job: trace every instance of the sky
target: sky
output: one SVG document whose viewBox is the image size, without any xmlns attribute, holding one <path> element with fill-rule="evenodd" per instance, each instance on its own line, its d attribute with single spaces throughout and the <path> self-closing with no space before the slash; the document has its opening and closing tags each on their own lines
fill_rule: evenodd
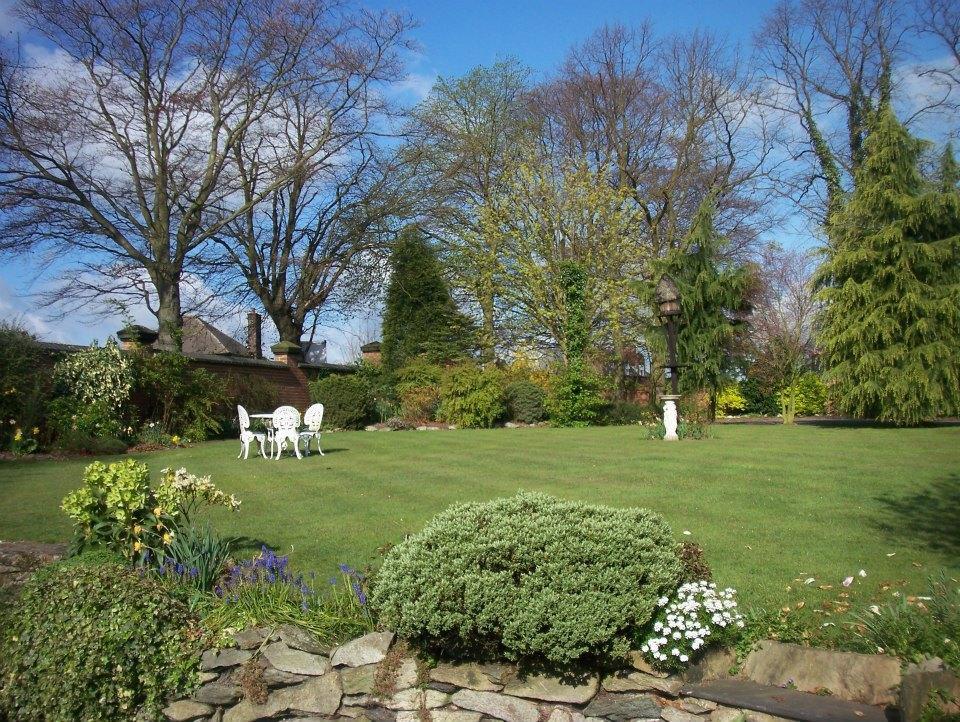
<svg viewBox="0 0 960 722">
<path fill-rule="evenodd" d="M 514 56 L 532 69 L 536 80 L 547 75 L 561 62 L 571 46 L 585 39 L 592 31 L 606 23 L 638 24 L 650 19 L 658 36 L 705 28 L 747 49 L 764 16 L 773 6 L 776 0 L 742 0 L 738 2 L 711 0 L 536 0 L 365 0 L 368 7 L 408 12 L 419 24 L 412 34 L 418 48 L 407 57 L 408 75 L 396 90 L 401 101 L 412 104 L 424 97 L 438 76 L 457 76 L 478 65 Z M 108 338 L 124 324 L 120 317 L 88 318 L 72 314 L 63 318 L 51 318 L 47 310 L 39 308 L 34 293 L 45 285 L 45 278 L 37 279 L 37 267 L 46 267 L 40 258 L 0 259 L 0 318 L 19 320 L 44 339 L 81 344 Z M 321 329 L 318 336 L 327 338 L 330 361 L 348 360 L 352 350 L 375 331 L 368 317 L 335 327 Z M 19 29 L 10 12 L 15 0 L 0 0 L 0 34 L 15 34 Z M 219 323 L 223 330 L 243 339 L 241 314 Z M 155 320 L 145 309 L 134 313 L 136 322 L 156 326 Z M 270 343 L 270 331 L 265 331 L 265 342 Z"/>
</svg>

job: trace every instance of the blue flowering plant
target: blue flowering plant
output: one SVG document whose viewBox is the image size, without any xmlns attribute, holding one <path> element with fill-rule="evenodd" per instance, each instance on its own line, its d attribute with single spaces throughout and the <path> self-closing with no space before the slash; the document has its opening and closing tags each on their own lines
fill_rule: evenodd
<svg viewBox="0 0 960 722">
<path fill-rule="evenodd" d="M 274 626 L 282 624 L 295 624 L 312 632 L 323 642 L 335 643 L 369 631 L 373 628 L 373 620 L 368 608 L 366 596 L 366 577 L 353 569 L 342 564 L 340 575 L 332 579 L 326 589 L 317 589 L 316 574 L 306 575 L 291 569 L 288 556 L 278 554 L 264 545 L 258 555 L 230 567 L 225 575 L 215 584 L 210 608 L 203 621 L 208 632 L 215 636 L 251 626 Z"/>
</svg>

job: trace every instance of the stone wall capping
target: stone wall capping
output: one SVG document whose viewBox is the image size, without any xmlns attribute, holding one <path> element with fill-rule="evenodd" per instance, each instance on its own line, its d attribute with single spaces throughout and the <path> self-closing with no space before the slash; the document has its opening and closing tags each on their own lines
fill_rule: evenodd
<svg viewBox="0 0 960 722">
<path fill-rule="evenodd" d="M 287 625 L 279 628 L 252 628 L 233 635 L 236 646 L 206 650 L 201 657 L 201 685 L 190 698 L 170 702 L 163 715 L 172 722 L 253 722 L 257 720 L 323 720 L 327 722 L 424 722 L 428 715 L 430 722 L 709 722 L 838 722 L 853 719 L 863 722 L 886 722 L 890 699 L 901 679 L 898 660 L 880 655 L 857 655 L 764 642 L 751 654 L 737 678 L 728 674 L 735 660 L 730 650 L 711 650 L 701 662 L 681 675 L 671 675 L 652 669 L 635 653 L 627 669 L 613 675 L 567 679 L 548 675 L 522 673 L 514 664 L 439 663 L 424 675 L 424 663 L 395 642 L 392 632 L 372 632 L 330 650 L 306 630 Z M 902 702 L 925 699 L 931 688 L 952 685 L 960 694 L 960 679 L 940 661 L 931 660 L 903 671 Z M 239 677 L 250 672 L 251 661 L 261 674 L 268 693 L 261 705 L 244 698 Z M 828 677 L 833 682 L 832 695 L 760 683 L 757 678 L 777 679 L 784 673 L 799 674 L 792 681 L 798 688 Z M 916 722 L 905 708 L 903 722 Z M 386 688 L 377 671 L 391 680 Z M 861 701 L 865 699 L 881 700 L 873 705 Z"/>
</svg>

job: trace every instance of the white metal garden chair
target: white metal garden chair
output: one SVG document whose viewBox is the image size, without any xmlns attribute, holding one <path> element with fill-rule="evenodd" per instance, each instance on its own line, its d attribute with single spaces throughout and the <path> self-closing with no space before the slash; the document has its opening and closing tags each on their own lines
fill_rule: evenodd
<svg viewBox="0 0 960 722">
<path fill-rule="evenodd" d="M 324 455 L 320 446 L 321 427 L 323 418 L 324 410 L 323 404 L 317 403 L 310 406 L 304 413 L 303 421 L 306 427 L 299 432 L 299 439 L 304 442 L 304 448 L 307 456 L 310 456 L 310 443 L 311 439 L 316 439 L 316 445 L 318 453 L 322 456 Z"/>
<path fill-rule="evenodd" d="M 238 417 L 240 429 L 240 436 L 241 448 L 240 453 L 237 458 L 249 459 L 249 446 L 252 441 L 257 441 L 259 445 L 261 456 L 266 456 L 265 451 L 266 434 L 262 432 L 255 432 L 250 429 L 250 419 L 247 411 L 243 406 L 237 405 Z"/>
<path fill-rule="evenodd" d="M 276 444 L 276 460 L 280 459 L 283 450 L 289 441 L 298 459 L 302 458 L 299 447 L 299 437 L 301 421 L 300 411 L 291 406 L 281 406 L 274 411 L 272 419 L 273 433 L 271 448 Z"/>
</svg>

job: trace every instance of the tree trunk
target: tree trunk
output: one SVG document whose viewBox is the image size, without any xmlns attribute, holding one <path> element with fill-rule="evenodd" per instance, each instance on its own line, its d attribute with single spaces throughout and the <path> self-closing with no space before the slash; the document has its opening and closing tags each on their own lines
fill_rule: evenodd
<svg viewBox="0 0 960 722">
<path fill-rule="evenodd" d="M 157 314 L 159 325 L 159 336 L 156 346 L 161 349 L 169 351 L 179 351 L 182 347 L 182 323 L 181 300 L 178 274 L 151 272 L 151 278 L 158 294 L 158 309 Z"/>
<path fill-rule="evenodd" d="M 291 314 L 282 310 L 275 311 L 267 307 L 267 311 L 277 328 L 281 342 L 291 342 L 299 345 L 302 343 L 303 329 L 302 325 L 292 318 Z"/>
</svg>

